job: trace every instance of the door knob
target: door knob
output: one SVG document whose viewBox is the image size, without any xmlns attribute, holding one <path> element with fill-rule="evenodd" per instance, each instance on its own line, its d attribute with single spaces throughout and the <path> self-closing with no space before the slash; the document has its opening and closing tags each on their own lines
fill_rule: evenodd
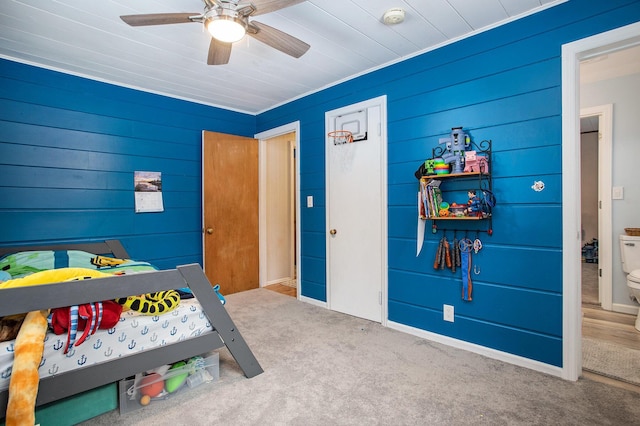
<svg viewBox="0 0 640 426">
<path fill-rule="evenodd" d="M 207 228 L 206 232 L 210 235 L 213 234 L 213 228 Z"/>
<path fill-rule="evenodd" d="M 336 235 L 337 231 L 336 229 L 332 229 L 328 232 L 332 235 Z"/>
</svg>

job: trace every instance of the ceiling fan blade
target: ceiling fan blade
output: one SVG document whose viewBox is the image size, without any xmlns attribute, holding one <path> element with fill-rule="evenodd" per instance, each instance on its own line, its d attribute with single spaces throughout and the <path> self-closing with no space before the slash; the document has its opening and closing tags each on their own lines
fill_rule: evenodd
<svg viewBox="0 0 640 426">
<path fill-rule="evenodd" d="M 207 62 L 208 65 L 223 65 L 228 63 L 230 56 L 232 47 L 231 43 L 222 42 L 212 37 L 209 47 Z"/>
<path fill-rule="evenodd" d="M 296 4 L 301 3 L 306 0 L 252 0 L 251 3 L 253 3 L 257 10 L 251 16 L 255 16 L 268 13 L 291 6 Z"/>
<path fill-rule="evenodd" d="M 254 21 L 251 21 L 251 25 L 255 26 L 258 29 L 257 33 L 249 32 L 247 34 L 264 43 L 280 51 L 296 58 L 301 57 L 310 47 L 310 45 L 286 33 L 265 24 Z"/>
<path fill-rule="evenodd" d="M 198 22 L 189 18 L 196 16 L 202 16 L 198 13 L 163 13 L 159 14 L 150 14 L 128 15 L 119 16 L 124 22 L 131 26 L 140 26 L 159 25 Z"/>
</svg>

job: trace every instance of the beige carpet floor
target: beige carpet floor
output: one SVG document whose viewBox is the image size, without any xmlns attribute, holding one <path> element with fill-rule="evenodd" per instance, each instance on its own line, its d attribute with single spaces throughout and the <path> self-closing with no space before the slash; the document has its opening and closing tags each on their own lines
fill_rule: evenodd
<svg viewBox="0 0 640 426">
<path fill-rule="evenodd" d="M 637 424 L 640 417 L 640 394 L 586 379 L 571 382 L 399 332 L 368 321 L 331 311 L 262 288 L 228 296 L 226 307 L 264 369 L 263 373 L 249 380 L 244 377 L 226 349 L 220 351 L 220 380 L 183 392 L 168 400 L 155 402 L 137 412 L 121 415 L 115 410 L 84 423 L 87 425 L 243 425 L 501 425 L 616 425 Z"/>
</svg>

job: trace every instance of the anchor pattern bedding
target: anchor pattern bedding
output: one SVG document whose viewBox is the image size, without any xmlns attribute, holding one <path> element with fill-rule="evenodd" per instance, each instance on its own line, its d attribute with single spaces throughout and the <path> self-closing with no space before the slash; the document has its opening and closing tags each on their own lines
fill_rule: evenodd
<svg viewBox="0 0 640 426">
<path fill-rule="evenodd" d="M 212 326 L 197 300 L 193 299 L 182 300 L 176 309 L 168 313 L 156 316 L 142 315 L 134 311 L 126 311 L 122 313 L 119 323 L 114 328 L 107 330 L 100 330 L 89 336 L 83 344 L 72 348 L 65 356 L 64 352 L 66 335 L 57 335 L 52 332 L 47 332 L 43 357 L 39 369 L 40 379 L 96 364 L 147 350 L 151 348 L 181 341 L 212 331 Z M 0 390 L 8 389 L 13 359 L 13 349 L 14 341 L 0 342 Z"/>
<path fill-rule="evenodd" d="M 197 300 L 193 296 L 188 288 L 178 289 L 182 297 L 178 305 L 170 311 L 157 315 L 145 315 L 134 310 L 124 310 L 115 326 L 106 330 L 99 330 L 87 337 L 81 345 L 72 346 L 66 354 L 65 349 L 67 338 L 66 334 L 56 335 L 50 330 L 46 333 L 43 355 L 38 371 L 40 379 L 134 354 L 156 347 L 178 342 L 212 331 L 212 326 Z M 25 277 L 38 272 L 62 268 L 81 268 L 91 269 L 110 274 L 122 274 L 143 273 L 158 270 L 152 264 L 126 259 L 116 259 L 74 250 L 36 251 L 14 253 L 0 258 L 0 269 L 4 274 L 0 281 Z M 0 342 L 0 391 L 8 389 L 12 370 L 15 340 Z"/>
</svg>

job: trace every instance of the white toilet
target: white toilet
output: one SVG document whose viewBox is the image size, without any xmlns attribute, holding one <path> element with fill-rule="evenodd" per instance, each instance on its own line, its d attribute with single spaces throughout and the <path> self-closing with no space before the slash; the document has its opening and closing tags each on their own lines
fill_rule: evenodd
<svg viewBox="0 0 640 426">
<path fill-rule="evenodd" d="M 620 242 L 622 266 L 624 272 L 628 274 L 627 277 L 626 282 L 632 296 L 640 303 L 640 236 L 619 235 Z M 640 311 L 635 323 L 635 328 L 640 332 Z"/>
</svg>

